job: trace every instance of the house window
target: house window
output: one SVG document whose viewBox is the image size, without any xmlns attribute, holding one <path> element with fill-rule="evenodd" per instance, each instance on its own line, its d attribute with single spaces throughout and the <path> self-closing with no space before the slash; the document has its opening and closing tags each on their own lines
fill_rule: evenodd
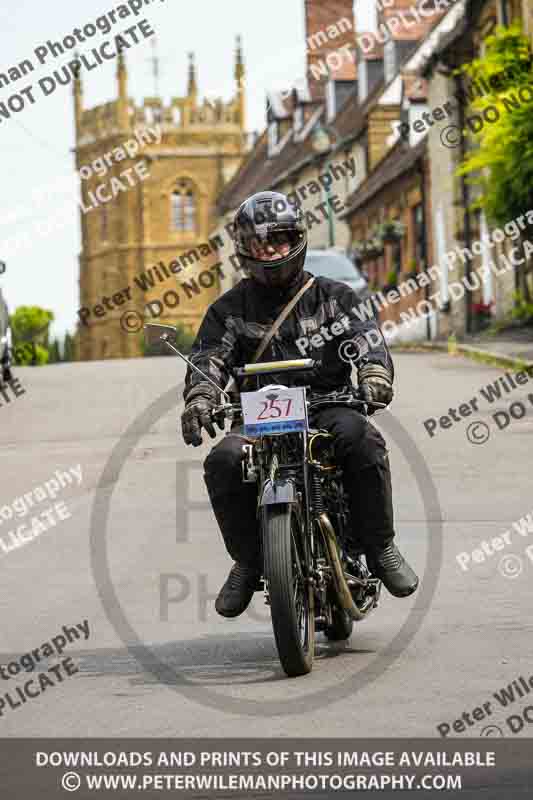
<svg viewBox="0 0 533 800">
<path fill-rule="evenodd" d="M 368 94 L 368 67 L 366 59 L 364 57 L 359 61 L 358 68 L 358 95 L 359 103 L 363 104 Z"/>
<path fill-rule="evenodd" d="M 414 257 L 417 263 L 417 269 L 424 269 L 425 251 L 425 234 L 423 208 L 421 203 L 415 206 L 412 211 L 413 227 L 414 253 Z"/>
<path fill-rule="evenodd" d="M 181 181 L 174 190 L 171 197 L 171 206 L 172 226 L 173 230 L 181 232 L 193 232 L 196 227 L 196 200 L 192 185 L 189 181 Z"/>
<path fill-rule="evenodd" d="M 303 128 L 304 122 L 304 111 L 303 106 L 299 105 L 296 109 L 294 113 L 294 130 L 297 134 Z"/>
<path fill-rule="evenodd" d="M 389 39 L 384 46 L 384 71 L 385 83 L 389 83 L 394 77 L 396 73 L 396 45 L 393 39 Z"/>
</svg>

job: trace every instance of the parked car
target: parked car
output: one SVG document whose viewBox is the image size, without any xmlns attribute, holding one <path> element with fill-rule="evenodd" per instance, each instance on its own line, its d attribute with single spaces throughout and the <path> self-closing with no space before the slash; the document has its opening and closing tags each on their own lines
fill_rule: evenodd
<svg viewBox="0 0 533 800">
<path fill-rule="evenodd" d="M 11 365 L 12 367 L 11 356 L 11 348 L 12 344 L 8 308 L 0 288 L 0 356 L 1 376 L 2 382 L 6 382 L 12 380 Z"/>
<path fill-rule="evenodd" d="M 321 276 L 345 283 L 351 287 L 361 301 L 369 296 L 368 284 L 361 272 L 349 258 L 342 251 L 334 249 L 325 249 L 323 250 L 308 250 L 305 262 L 305 270 L 316 276 Z"/>
</svg>

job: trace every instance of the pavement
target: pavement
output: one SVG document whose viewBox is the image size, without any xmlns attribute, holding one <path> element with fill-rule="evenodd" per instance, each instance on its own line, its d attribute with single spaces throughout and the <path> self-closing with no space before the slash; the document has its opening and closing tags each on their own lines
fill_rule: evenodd
<svg viewBox="0 0 533 800">
<path fill-rule="evenodd" d="M 515 368 L 519 369 L 524 363 L 533 367 L 533 327 L 508 330 L 503 334 L 485 333 L 464 337 L 461 341 L 447 340 L 422 341 L 411 344 L 407 343 L 398 344 L 392 348 L 400 352 L 405 350 L 436 351 L 448 352 L 452 354 L 460 354 L 472 358 L 489 362 L 496 366 Z"/>
<path fill-rule="evenodd" d="M 35 697 L 12 707 L 4 696 L 37 676 L 30 670 L 0 677 L 0 736 L 195 736 L 337 737 L 342 736 L 440 736 L 438 726 L 453 736 L 512 735 L 507 716 L 521 713 L 527 697 L 504 709 L 493 695 L 521 675 L 527 679 L 533 672 L 533 562 L 525 550 L 533 539 L 512 526 L 532 510 L 531 475 L 533 408 L 522 385 L 490 404 L 480 391 L 503 375 L 502 369 L 438 352 L 396 354 L 397 393 L 390 413 L 375 418 L 391 448 L 398 543 L 421 576 L 421 588 L 414 597 L 398 601 L 384 592 L 379 608 L 355 629 L 349 643 L 330 647 L 320 636 L 313 673 L 301 679 L 287 679 L 280 668 L 266 606 L 258 593 L 249 612 L 234 621 L 219 618 L 213 600 L 230 567 L 201 479 L 201 463 L 210 447 L 186 448 L 177 432 L 180 407 L 176 394 L 185 374 L 182 363 L 169 357 L 68 364 L 15 370 L 25 393 L 0 406 L 0 539 L 9 541 L 15 499 L 30 495 L 35 505 L 15 521 L 19 525 L 55 503 L 63 503 L 70 516 L 8 552 L 0 548 L 2 574 L 0 664 L 16 673 L 22 655 L 67 637 L 61 659 L 71 659 L 60 680 L 55 674 Z M 493 416 L 520 399 L 527 413 L 500 430 Z M 57 476 L 80 466 L 82 483 Z M 466 418 L 460 408 L 477 397 L 478 409 Z M 63 632 L 87 622 L 88 637 Z M 40 670 L 58 662 L 55 656 L 41 656 Z M 439 425 L 432 437 L 423 423 L 432 417 Z M 533 728 L 525 721 L 516 736 L 531 735 Z M 37 488 L 57 494 L 53 500 L 43 499 Z M 472 716 L 487 701 L 491 711 Z M 510 543 L 495 547 L 507 530 Z M 449 427 L 441 427 L 443 417 L 452 418 Z"/>
<path fill-rule="evenodd" d="M 533 327 L 518 329 L 501 334 L 491 335 L 480 335 L 469 337 L 465 342 L 466 346 L 485 352 L 494 353 L 506 358 L 533 363 Z"/>
</svg>

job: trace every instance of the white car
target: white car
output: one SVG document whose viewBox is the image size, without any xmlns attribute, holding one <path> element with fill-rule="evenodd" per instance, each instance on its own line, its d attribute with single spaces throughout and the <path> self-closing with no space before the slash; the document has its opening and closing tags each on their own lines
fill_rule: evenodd
<svg viewBox="0 0 533 800">
<path fill-rule="evenodd" d="M 304 270 L 316 276 L 321 276 L 347 284 L 356 294 L 359 300 L 364 300 L 369 294 L 367 281 L 355 264 L 340 250 L 331 248 L 322 250 L 308 250 L 306 256 Z"/>
</svg>

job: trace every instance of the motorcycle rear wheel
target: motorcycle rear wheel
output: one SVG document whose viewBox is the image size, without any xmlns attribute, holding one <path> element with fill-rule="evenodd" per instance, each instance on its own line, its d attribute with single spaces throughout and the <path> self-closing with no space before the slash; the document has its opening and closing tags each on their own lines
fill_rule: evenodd
<svg viewBox="0 0 533 800">
<path fill-rule="evenodd" d="M 314 622 L 314 599 L 312 587 L 305 577 L 303 571 L 305 556 L 303 550 L 303 532 L 297 515 L 291 503 L 266 509 L 264 519 L 263 532 L 264 573 L 267 582 L 274 634 L 281 664 L 288 677 L 297 677 L 309 673 L 312 668 L 314 653 L 315 627 Z"/>
</svg>

